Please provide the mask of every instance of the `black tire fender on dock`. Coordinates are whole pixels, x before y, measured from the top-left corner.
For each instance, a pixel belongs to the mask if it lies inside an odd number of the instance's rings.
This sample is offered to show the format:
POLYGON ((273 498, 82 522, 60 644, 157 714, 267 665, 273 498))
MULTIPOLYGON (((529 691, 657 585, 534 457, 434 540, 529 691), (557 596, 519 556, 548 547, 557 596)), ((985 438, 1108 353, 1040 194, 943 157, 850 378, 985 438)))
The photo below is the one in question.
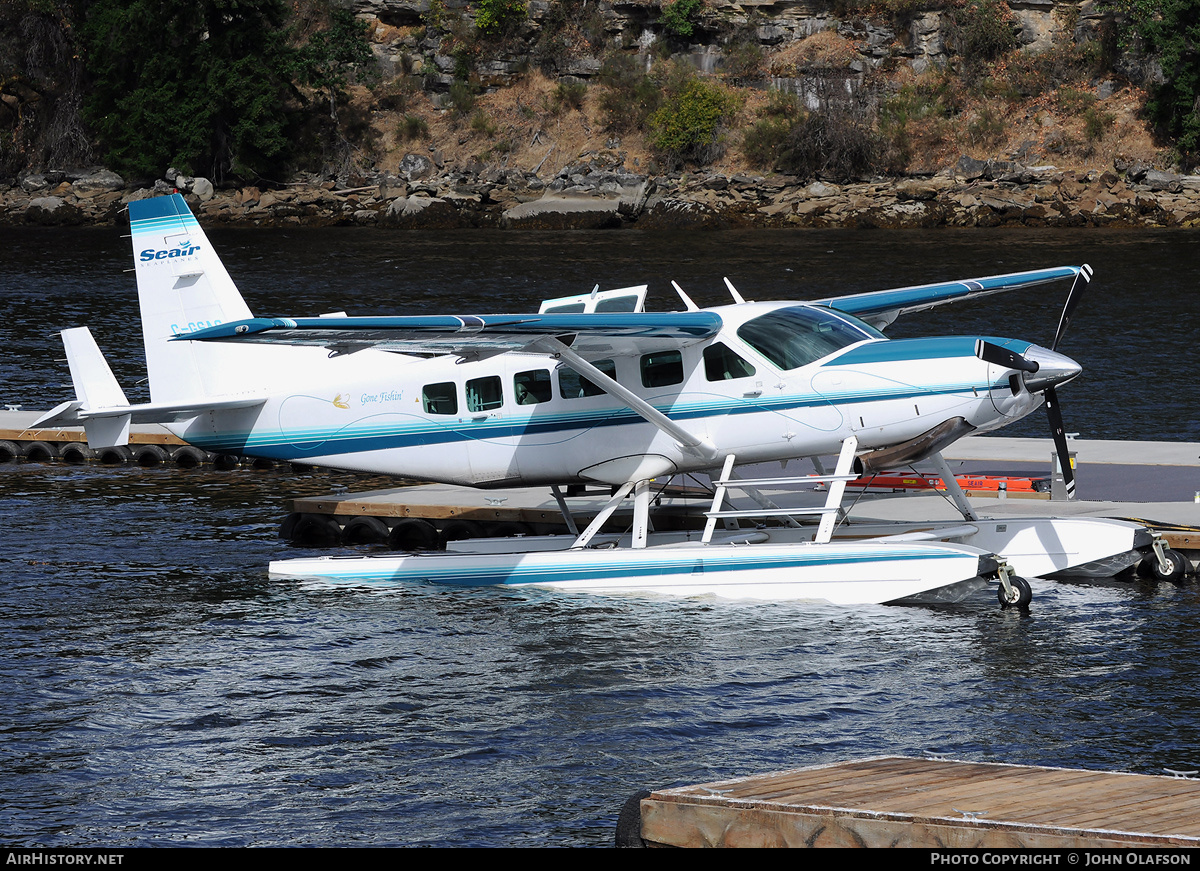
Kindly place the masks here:
POLYGON ((22 444, 21 452, 23 457, 30 462, 51 462, 57 459, 59 455, 56 447, 52 443, 40 441, 33 441, 22 444))
POLYGON ((428 550, 438 550, 441 545, 441 540, 437 529, 433 524, 425 520, 417 518, 402 519, 393 525, 388 536, 388 545, 393 550, 407 551, 428 550))
POLYGON ((650 790, 644 789, 637 791, 627 799, 620 811, 617 822, 615 840, 615 846, 619 848, 644 848, 646 844, 641 835, 642 828, 641 801, 651 795, 650 790))
POLYGON ((0 463, 15 462, 21 455, 21 450, 17 443, 6 440, 0 440, 0 463))
POLYGON ((190 445, 183 445, 172 450, 170 455, 172 460, 178 468, 187 469, 197 468, 209 461, 207 453, 190 445))
POLYGON ((389 539, 389 531, 386 523, 377 517, 369 516, 355 516, 342 528, 342 540, 345 545, 366 545, 386 543, 389 539))
POLYGON ((59 454, 61 461, 68 464, 79 465, 96 458, 96 452, 84 443, 72 442, 61 446, 59 454))
POLYGON ((240 465, 241 458, 237 455, 226 453, 217 453, 212 458, 212 462, 215 468, 222 471, 231 471, 240 465))
POLYGON ((443 546, 447 542, 484 537, 482 525, 474 521, 463 519, 455 519, 444 522, 440 531, 440 540, 443 546))
POLYGON ((157 444, 140 444, 132 448, 134 461, 139 467, 148 468, 165 464, 171 461, 171 455, 167 450, 157 444))
POLYGON ((342 541, 342 528, 333 516, 322 514, 301 514, 291 530, 290 540, 292 544, 310 547, 330 547, 339 545, 342 541))
POLYGON ((96 454, 97 460, 103 464, 108 465, 124 465, 132 460, 133 454, 131 450, 126 446, 113 446, 100 449, 97 449, 96 454))

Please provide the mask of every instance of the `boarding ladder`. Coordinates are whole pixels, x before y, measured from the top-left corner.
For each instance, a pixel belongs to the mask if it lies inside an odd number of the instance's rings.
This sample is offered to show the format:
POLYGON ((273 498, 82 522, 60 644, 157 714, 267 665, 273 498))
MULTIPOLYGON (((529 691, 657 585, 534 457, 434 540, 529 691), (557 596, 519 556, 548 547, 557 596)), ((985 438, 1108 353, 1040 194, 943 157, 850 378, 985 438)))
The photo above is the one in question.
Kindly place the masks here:
POLYGON ((710 543, 718 520, 735 523, 740 518, 782 517, 790 526, 800 526, 793 518, 797 515, 820 515, 821 519, 814 539, 814 543, 828 543, 831 539, 834 528, 842 513, 842 501, 847 482, 857 479, 858 475, 851 472, 858 444, 857 438, 851 435, 843 443, 834 473, 811 476, 752 479, 736 478, 733 469, 736 459, 734 455, 727 456, 719 479, 714 481, 715 489, 711 510, 705 512, 707 519, 702 539, 704 543, 710 543), (829 486, 824 507, 796 508, 781 508, 756 489, 761 486, 780 486, 826 482, 829 486), (726 493, 730 488, 740 490, 760 504, 761 508, 746 510, 724 509, 726 493))

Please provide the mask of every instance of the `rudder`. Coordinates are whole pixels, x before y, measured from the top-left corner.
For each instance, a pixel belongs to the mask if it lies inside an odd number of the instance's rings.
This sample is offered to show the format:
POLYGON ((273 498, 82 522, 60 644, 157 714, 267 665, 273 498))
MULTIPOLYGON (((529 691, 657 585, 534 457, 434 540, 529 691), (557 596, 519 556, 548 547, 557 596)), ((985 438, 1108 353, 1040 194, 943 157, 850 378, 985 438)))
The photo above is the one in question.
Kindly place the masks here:
POLYGON ((253 316, 184 199, 178 194, 130 202, 129 210, 144 341, 152 402, 168 402, 224 393, 226 377, 219 348, 189 342, 173 342, 170 338, 210 326, 253 316))

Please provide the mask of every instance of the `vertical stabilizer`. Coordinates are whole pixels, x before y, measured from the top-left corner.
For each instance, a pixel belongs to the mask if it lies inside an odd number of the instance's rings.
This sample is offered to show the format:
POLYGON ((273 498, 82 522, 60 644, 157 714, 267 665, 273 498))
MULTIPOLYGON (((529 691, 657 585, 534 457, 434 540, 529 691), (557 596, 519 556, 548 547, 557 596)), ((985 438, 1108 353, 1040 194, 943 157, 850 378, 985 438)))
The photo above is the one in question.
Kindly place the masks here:
POLYGON ((223 392, 231 373, 232 361, 217 348, 199 343, 169 341, 172 337, 219 324, 251 317, 251 313, 182 196, 173 195, 130 202, 129 211, 144 339, 152 402, 169 402, 194 399, 223 392))

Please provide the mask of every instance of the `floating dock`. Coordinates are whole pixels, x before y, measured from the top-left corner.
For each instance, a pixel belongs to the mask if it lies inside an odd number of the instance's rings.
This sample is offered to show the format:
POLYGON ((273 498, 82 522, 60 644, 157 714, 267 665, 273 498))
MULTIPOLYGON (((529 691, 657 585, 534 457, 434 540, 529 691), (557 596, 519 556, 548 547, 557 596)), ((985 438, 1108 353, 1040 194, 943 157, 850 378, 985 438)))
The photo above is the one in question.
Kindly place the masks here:
POLYGON ((1200 848, 1200 779, 903 757, 878 757, 651 792, 641 799, 635 814, 624 815, 618 830, 618 846, 640 839, 647 846, 702 847, 896 847, 947 849, 982 848, 1200 848))
MULTIPOLYGON (((968 493, 980 514, 996 519, 1051 515, 1103 517, 1135 520, 1161 534, 1168 546, 1200 562, 1200 444, 1075 440, 1070 443, 1077 455, 1080 499, 1048 501, 1048 493, 1027 494, 1043 498, 1020 498, 996 489, 968 493)), ((425 522, 446 538, 532 534, 569 534, 559 507, 547 488, 480 490, 442 485, 420 485, 357 493, 329 494, 292 500, 293 517, 323 518, 320 540, 301 540, 288 533, 306 533, 306 527, 291 523, 284 536, 303 544, 331 543, 335 524, 349 530, 354 522, 355 543, 372 543, 358 535, 365 529, 360 521, 372 520, 377 543, 388 539, 388 529, 425 522)), ((1045 476, 1051 472, 1051 440, 989 437, 965 437, 948 448, 945 456, 958 477, 973 475, 1045 476)), ((871 492, 846 497, 850 522, 898 521, 961 522, 961 516, 945 495, 924 488, 892 493, 871 492)), ((669 490, 657 497, 652 518, 658 531, 704 528, 704 512, 711 508, 711 494, 704 485, 669 490)), ((568 490, 564 499, 578 524, 587 524, 605 502, 610 490, 593 486, 582 492, 568 490)), ((606 529, 616 532, 629 522, 632 509, 615 514, 606 529)), ((771 491, 768 496, 787 506, 792 495, 771 491)))

